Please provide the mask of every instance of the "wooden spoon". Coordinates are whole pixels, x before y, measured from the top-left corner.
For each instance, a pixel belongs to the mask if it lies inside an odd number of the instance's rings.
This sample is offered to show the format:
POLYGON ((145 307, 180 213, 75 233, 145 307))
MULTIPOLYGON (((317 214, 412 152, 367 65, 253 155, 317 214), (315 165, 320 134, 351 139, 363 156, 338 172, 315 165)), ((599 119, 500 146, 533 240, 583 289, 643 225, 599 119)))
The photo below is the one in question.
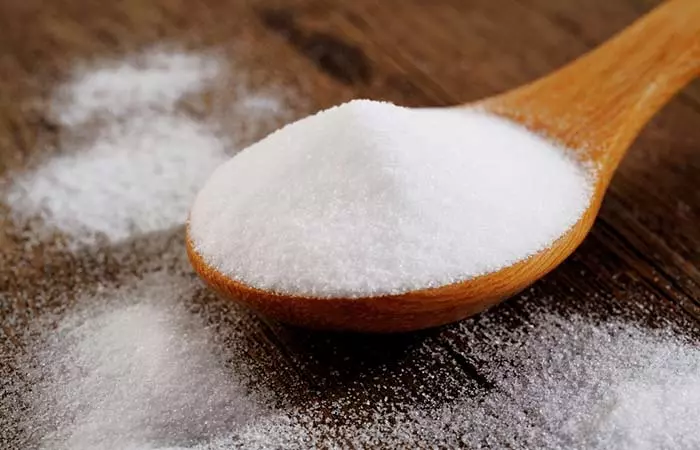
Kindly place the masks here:
POLYGON ((187 251, 194 269, 213 288, 222 295, 242 303, 263 314, 284 322, 315 328, 372 332, 394 332, 420 329, 456 321, 481 311, 519 292, 552 270, 571 254, 583 240, 593 224, 608 185, 622 157, 644 125, 671 97, 700 72, 700 0, 669 0, 596 49, 554 73, 512 91, 464 106, 482 108, 520 123, 574 150, 581 161, 593 164, 598 168, 594 195, 589 208, 575 225, 549 248, 527 259, 493 273, 450 285, 387 296, 359 298, 311 298, 273 293, 250 287, 229 278, 208 265, 196 251, 188 234, 187 251))

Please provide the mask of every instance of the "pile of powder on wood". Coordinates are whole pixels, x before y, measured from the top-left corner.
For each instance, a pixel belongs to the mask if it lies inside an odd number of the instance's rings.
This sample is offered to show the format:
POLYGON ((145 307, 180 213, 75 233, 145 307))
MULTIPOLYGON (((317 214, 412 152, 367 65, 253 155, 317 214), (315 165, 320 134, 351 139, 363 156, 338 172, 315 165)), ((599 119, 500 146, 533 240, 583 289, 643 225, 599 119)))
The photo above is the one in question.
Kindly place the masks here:
POLYGON ((190 280, 167 273, 155 273, 124 288, 99 292, 77 302, 77 308, 48 334, 37 352, 37 364, 27 371, 35 384, 32 388, 32 416, 25 426, 41 438, 41 448, 74 450, 138 448, 147 444, 190 445, 239 426, 256 413, 259 401, 235 375, 225 370, 215 337, 208 331, 203 321, 188 312, 179 300, 193 294, 195 285, 190 280))
POLYGON ((97 67, 88 65, 76 70, 71 80, 57 89, 53 106, 54 112, 61 124, 68 126, 77 126, 96 117, 105 116, 119 117, 130 114, 141 114, 144 109, 172 110, 177 102, 187 94, 195 94, 201 91, 218 76, 221 68, 221 61, 210 55, 153 49, 119 60, 110 60, 97 67))
MULTIPOLYGON (((303 406, 273 408, 273 398, 285 393, 252 391, 262 380, 245 376, 245 366, 255 364, 248 350, 220 346, 236 328, 207 326, 207 311, 197 313, 185 306, 195 287, 191 278, 155 272, 117 289, 107 289, 83 298, 60 322, 57 328, 44 327, 24 371, 33 374, 34 386, 22 389, 29 397, 30 415, 24 419, 44 448, 63 449, 228 449, 232 448, 447 447, 466 445, 472 448, 615 449, 698 448, 700 437, 695 428, 700 412, 700 348, 668 333, 647 330, 621 322, 595 323, 577 316, 569 320, 537 312, 528 327, 513 330, 487 312, 477 323, 466 321, 453 330, 467 342, 476 329, 489 334, 490 341, 473 339, 473 348, 465 349, 473 359, 483 361, 479 369, 493 385, 474 393, 456 393, 451 400, 426 407, 407 402, 402 395, 389 395, 382 401, 357 405, 350 392, 328 397, 323 393, 312 394, 303 406), (234 369, 224 366, 223 361, 234 361, 234 369)), ((410 358, 418 364, 437 357, 430 346, 410 358)), ((422 383, 441 383, 439 372, 422 383)), ((387 383, 396 386, 393 372, 387 371, 387 383)))
POLYGON ((238 142, 238 131, 250 135, 271 120, 278 119, 285 114, 285 107, 279 95, 248 89, 245 69, 237 67, 238 72, 223 71, 224 63, 210 55, 172 51, 149 50, 122 60, 104 62, 82 68, 64 85, 58 87, 52 107, 55 116, 62 128, 56 156, 39 162, 36 167, 14 176, 5 195, 5 200, 18 222, 40 218, 44 235, 58 230, 73 244, 92 244, 99 235, 111 242, 119 242, 131 236, 170 228, 184 223, 194 197, 213 170, 230 156, 238 142), (226 82, 238 93, 231 112, 236 122, 226 130, 231 136, 216 132, 212 126, 178 111, 175 105, 189 94, 197 94, 227 76, 226 82))
POLYGON ((86 148, 80 148, 50 159, 30 173, 16 179, 7 197, 9 205, 21 212, 39 212, 47 223, 81 242, 90 242, 95 234, 100 233, 114 242, 126 239, 134 233, 145 233, 169 228, 182 223, 185 219, 193 197, 209 175, 226 157, 224 142, 213 134, 206 126, 182 116, 155 114, 149 117, 143 114, 106 129, 86 148))
POLYGON ((411 290, 439 286, 492 272, 524 259, 549 246, 576 223, 588 205, 591 192, 590 174, 561 148, 515 124, 478 111, 426 109, 415 110, 375 101, 354 101, 293 123, 246 149, 217 169, 195 200, 189 223, 193 246, 208 264, 234 279, 254 287, 283 293, 325 297, 352 297, 399 293, 411 290))

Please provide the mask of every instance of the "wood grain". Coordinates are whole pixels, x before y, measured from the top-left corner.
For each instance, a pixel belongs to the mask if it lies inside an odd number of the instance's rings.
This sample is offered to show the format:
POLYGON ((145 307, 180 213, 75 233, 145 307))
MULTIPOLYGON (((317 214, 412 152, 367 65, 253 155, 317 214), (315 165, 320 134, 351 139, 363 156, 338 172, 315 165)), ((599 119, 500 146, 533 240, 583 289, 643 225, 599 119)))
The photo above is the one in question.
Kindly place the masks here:
MULTIPOLYGON (((646 0, 433 0, 243 0, 239 1, 129 0, 110 2, 91 0, 0 0, 0 178, 12 174, 57 151, 55 144, 63 131, 46 111, 51 93, 76 63, 126 55, 165 42, 193 49, 217 49, 261 74, 260 82, 293 87, 305 101, 295 106, 297 116, 356 97, 383 99, 410 106, 444 106, 468 102, 506 91, 555 70, 599 44, 661 2, 646 0), (286 17, 284 26, 270 22, 270 14, 286 17)), ((491 310, 487 317, 513 329, 526 328, 534 311, 599 318, 624 318, 649 327, 672 327, 700 341, 700 105, 700 85, 696 82, 681 92, 644 129, 619 165, 591 234, 563 265, 523 293, 491 310)), ((345 408, 360 412, 384 398, 412 401, 437 401, 463 389, 481 389, 491 382, 470 349, 489 341, 488 331, 480 327, 480 316, 460 324, 419 333, 381 337, 318 333, 289 327, 239 311, 242 334, 238 343, 263 365, 259 380, 299 396, 299 401, 334 398, 350 390, 359 394, 345 408), (464 326, 477 331, 466 335, 464 326)), ((186 267, 186 261, 162 261, 163 249, 184 239, 184 227, 134 239, 121 245, 72 254, 49 242, 28 251, 21 233, 0 206, 0 448, 25 449, 32 435, 8 415, 5 408, 22 407, 21 396, 2 383, 21 376, 18 362, 23 350, 18 335, 41 313, 65 310, 77 292, 163 266, 186 267)), ((232 309, 204 291, 191 301, 196 308, 232 309)))

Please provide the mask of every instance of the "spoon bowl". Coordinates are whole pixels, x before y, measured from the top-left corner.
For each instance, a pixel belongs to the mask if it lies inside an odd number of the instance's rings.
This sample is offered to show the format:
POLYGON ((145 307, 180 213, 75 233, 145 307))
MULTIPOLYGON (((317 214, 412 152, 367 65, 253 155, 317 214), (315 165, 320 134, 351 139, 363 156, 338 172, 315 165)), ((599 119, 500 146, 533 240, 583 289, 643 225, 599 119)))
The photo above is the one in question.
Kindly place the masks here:
POLYGON ((477 313, 518 293, 558 266, 580 245, 593 225, 607 188, 620 161, 644 125, 669 99, 700 72, 700 3, 696 0, 669 0, 599 47, 552 74, 509 92, 459 107, 478 108, 519 123, 573 151, 581 163, 592 166, 595 172, 594 189, 589 206, 576 223, 547 248, 519 262, 494 272, 449 285, 377 297, 345 298, 318 298, 283 294, 261 290, 234 280, 210 266, 197 251, 187 227, 186 249, 193 267, 203 280, 221 295, 243 304, 262 314, 284 322, 312 328, 369 332, 400 332, 432 327, 456 321, 477 313))

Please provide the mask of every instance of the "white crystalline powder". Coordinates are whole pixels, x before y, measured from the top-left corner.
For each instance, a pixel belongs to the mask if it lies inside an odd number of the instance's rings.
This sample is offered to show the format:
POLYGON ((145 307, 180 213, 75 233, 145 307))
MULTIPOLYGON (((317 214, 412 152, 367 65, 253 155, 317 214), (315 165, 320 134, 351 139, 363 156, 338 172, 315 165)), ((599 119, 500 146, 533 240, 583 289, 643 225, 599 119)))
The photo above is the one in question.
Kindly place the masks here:
MULTIPOLYGON (((630 381, 617 386, 614 393, 605 405, 598 410, 593 423, 587 423, 588 431, 594 430, 590 439, 596 448, 625 448, 643 450, 648 450, 668 448, 693 449, 700 447, 700 433, 697 428, 697 422, 700 418, 700 362, 697 350, 693 356, 695 362, 679 369, 663 367, 651 369, 641 369, 638 380, 630 381)), ((664 363, 674 365, 683 360, 677 355, 668 355, 664 363)), ((682 353, 688 350, 679 349, 682 353)))
POLYGON ((532 328, 524 334, 507 331, 496 324, 492 337, 500 343, 488 349, 488 354, 475 353, 487 363, 479 368, 495 386, 474 396, 457 396, 454 401, 435 408, 426 408, 405 403, 401 399, 379 402, 369 411, 355 412, 345 410, 330 422, 326 412, 338 408, 332 404, 322 408, 306 407, 262 417, 233 434, 195 447, 202 450, 241 448, 458 448, 534 448, 552 450, 585 449, 650 450, 654 449, 689 450, 700 448, 700 433, 696 432, 700 414, 700 347, 667 335, 616 322, 596 324, 575 316, 570 322, 555 316, 542 315, 535 317, 532 328))
POLYGON ((95 116, 108 114, 117 116, 140 111, 146 108, 170 109, 184 95, 197 92, 203 89, 207 83, 217 76, 219 69, 219 62, 215 58, 201 54, 158 50, 152 50, 140 55, 133 56, 124 60, 115 60, 96 69, 86 68, 76 73, 71 81, 58 90, 54 111, 63 125, 76 126, 95 116))
POLYGON ((83 306, 64 319, 51 334, 38 353, 40 372, 34 375, 39 382, 32 390, 33 416, 28 424, 40 434, 42 448, 72 450, 140 448, 147 445, 188 445, 240 426, 258 411, 258 399, 246 389, 236 375, 225 371, 216 350, 216 342, 201 320, 186 311, 178 299, 193 292, 193 284, 172 275, 157 272, 124 288, 98 293, 85 301, 79 300, 83 306))
POLYGON ((249 88, 245 67, 236 67, 237 72, 223 71, 223 62, 205 54, 171 51, 150 50, 124 59, 83 68, 66 84, 58 88, 52 107, 62 126, 59 154, 24 172, 13 176, 2 195, 18 222, 41 218, 41 225, 33 231, 34 237, 53 234, 56 230, 67 238, 70 246, 94 244, 99 235, 112 244, 136 235, 162 230, 184 223, 194 197, 213 170, 236 149, 231 148, 287 116, 289 111, 283 99, 285 93, 263 92, 249 88), (218 79, 224 79, 236 95, 235 101, 227 105, 227 119, 235 119, 227 127, 225 136, 214 131, 211 124, 197 121, 175 110, 175 103, 186 95, 200 92, 218 79), (103 118, 95 132, 88 124, 93 117, 103 118))
POLYGON ((38 214, 46 221, 77 241, 90 243, 96 234, 102 234, 114 243, 132 235, 156 231, 178 225, 184 221, 195 194, 215 168, 226 158, 226 144, 203 125, 184 117, 156 114, 151 116, 144 115, 113 126, 102 132, 95 141, 86 148, 52 158, 35 170, 15 179, 7 196, 8 203, 19 210, 38 214))
POLYGON ((245 150, 217 170, 199 194, 190 215, 190 231, 195 247, 208 263, 229 276, 251 286, 279 292, 324 297, 352 297, 395 293, 442 285, 498 270, 544 249, 575 224, 588 205, 592 187, 587 172, 553 144, 515 124, 473 110, 414 110, 374 101, 354 101, 291 124, 245 150))
POLYGON ((111 450, 184 449, 207 450, 289 448, 501 448, 650 450, 655 449, 695 450, 700 447, 697 422, 700 417, 700 347, 687 339, 624 322, 600 322, 577 316, 567 318, 531 310, 527 324, 514 327, 497 310, 443 330, 439 337, 472 361, 491 386, 461 390, 454 384, 454 366, 449 364, 442 371, 444 348, 432 338, 407 353, 401 361, 393 360, 367 388, 380 388, 387 394, 368 403, 366 394, 348 379, 327 392, 290 381, 278 364, 259 369, 259 337, 251 336, 250 318, 213 298, 197 304, 192 302, 201 286, 185 271, 181 245, 171 245, 165 252, 180 270, 155 272, 123 280, 121 288, 107 287, 80 295, 73 306, 56 318, 51 312, 38 319, 26 338, 27 359, 18 364, 18 373, 30 375, 17 386, 0 379, 0 393, 22 392, 21 408, 0 403, 0 413, 18 414, 31 439, 26 447, 62 450, 111 450), (405 375, 415 370, 430 370, 413 388, 437 394, 434 386, 442 386, 441 399, 420 400, 400 388, 405 375), (285 389, 271 390, 265 379, 284 377, 285 389), (301 393, 306 401, 292 405, 278 399, 301 393))
POLYGON ((498 388, 491 394, 486 394, 484 403, 472 405, 465 411, 455 408, 463 427, 467 426, 469 408, 485 411, 501 423, 520 423, 511 430, 490 429, 484 436, 502 444, 522 442, 529 448, 571 449, 692 449, 700 447, 700 436, 695 425, 700 417, 700 346, 663 331, 649 330, 621 322, 605 322, 600 324, 575 316, 569 319, 548 315, 535 317, 532 331, 507 337, 513 342, 495 355, 509 362, 505 368, 490 362, 487 375, 498 388))
MULTIPOLYGON (((81 124, 96 116, 111 119, 92 142, 62 150, 59 156, 12 180, 7 199, 14 214, 39 214, 46 224, 80 242, 101 234, 111 241, 138 238, 139 255, 115 245, 109 258, 137 277, 93 263, 72 268, 83 289, 70 299, 63 286, 42 280, 44 291, 4 296, 0 346, 8 351, 7 376, 0 380, 0 419, 16 448, 68 450, 212 450, 290 448, 530 448, 547 449, 694 450, 700 448, 700 347, 689 339, 623 322, 599 322, 587 317, 561 317, 521 307, 526 324, 514 325, 501 308, 421 338, 423 343, 375 368, 355 353, 351 381, 333 374, 305 385, 283 364, 261 364, 269 354, 252 319, 226 301, 205 294, 188 267, 181 238, 168 231, 139 238, 139 234, 181 224, 191 197, 210 169, 224 157, 223 142, 204 125, 171 110, 178 97, 199 90, 211 69, 193 69, 200 57, 187 54, 158 55, 170 69, 149 73, 149 53, 136 65, 115 63, 116 73, 100 67, 93 78, 88 71, 63 93, 67 131, 82 136, 81 124), (487 384, 460 390, 467 378, 445 363, 445 346, 471 360, 487 384), (100 284, 115 274, 118 285, 100 284), (363 391, 385 391, 384 399, 363 391), (285 389, 271 389, 280 378, 285 389), (426 400, 413 391, 435 395, 426 400)), ((550 144, 506 122, 474 112, 409 111, 387 104, 361 102, 327 112, 276 134, 228 163, 215 176, 192 213, 198 245, 234 272, 248 268, 246 281, 278 289, 289 287, 323 295, 373 293, 436 284, 491 270, 523 257, 548 244, 577 220, 590 195, 587 174, 550 144)), ((256 123, 269 120, 285 106, 275 98, 251 91, 230 109, 256 123)), ((335 347, 326 336, 304 335, 303 358, 315 358, 315 338, 333 349, 334 371, 347 368, 342 345, 335 347)))
MULTIPOLYGON (((555 316, 536 316, 530 330, 514 332, 495 325, 493 336, 498 343, 473 350, 475 356, 487 362, 478 369, 493 383, 493 388, 471 395, 462 394, 432 408, 410 404, 398 396, 351 409, 347 397, 292 408, 274 409, 270 403, 273 393, 252 393, 246 388, 260 383, 223 370, 215 334, 173 299, 192 287, 175 278, 156 273, 122 290, 105 292, 85 302, 88 307, 66 317, 39 353, 40 384, 30 391, 34 416, 30 418, 43 448, 80 450, 94 448, 111 450, 138 449, 217 449, 419 447, 451 448, 465 444, 472 448, 609 449, 696 449, 700 444, 696 426, 700 411, 700 348, 675 338, 621 323, 594 324, 579 317, 568 321, 555 316), (327 411, 339 412, 330 419, 327 411)), ((430 358, 430 351, 415 357, 430 358)), ((243 358, 237 365, 251 364, 243 358)))

